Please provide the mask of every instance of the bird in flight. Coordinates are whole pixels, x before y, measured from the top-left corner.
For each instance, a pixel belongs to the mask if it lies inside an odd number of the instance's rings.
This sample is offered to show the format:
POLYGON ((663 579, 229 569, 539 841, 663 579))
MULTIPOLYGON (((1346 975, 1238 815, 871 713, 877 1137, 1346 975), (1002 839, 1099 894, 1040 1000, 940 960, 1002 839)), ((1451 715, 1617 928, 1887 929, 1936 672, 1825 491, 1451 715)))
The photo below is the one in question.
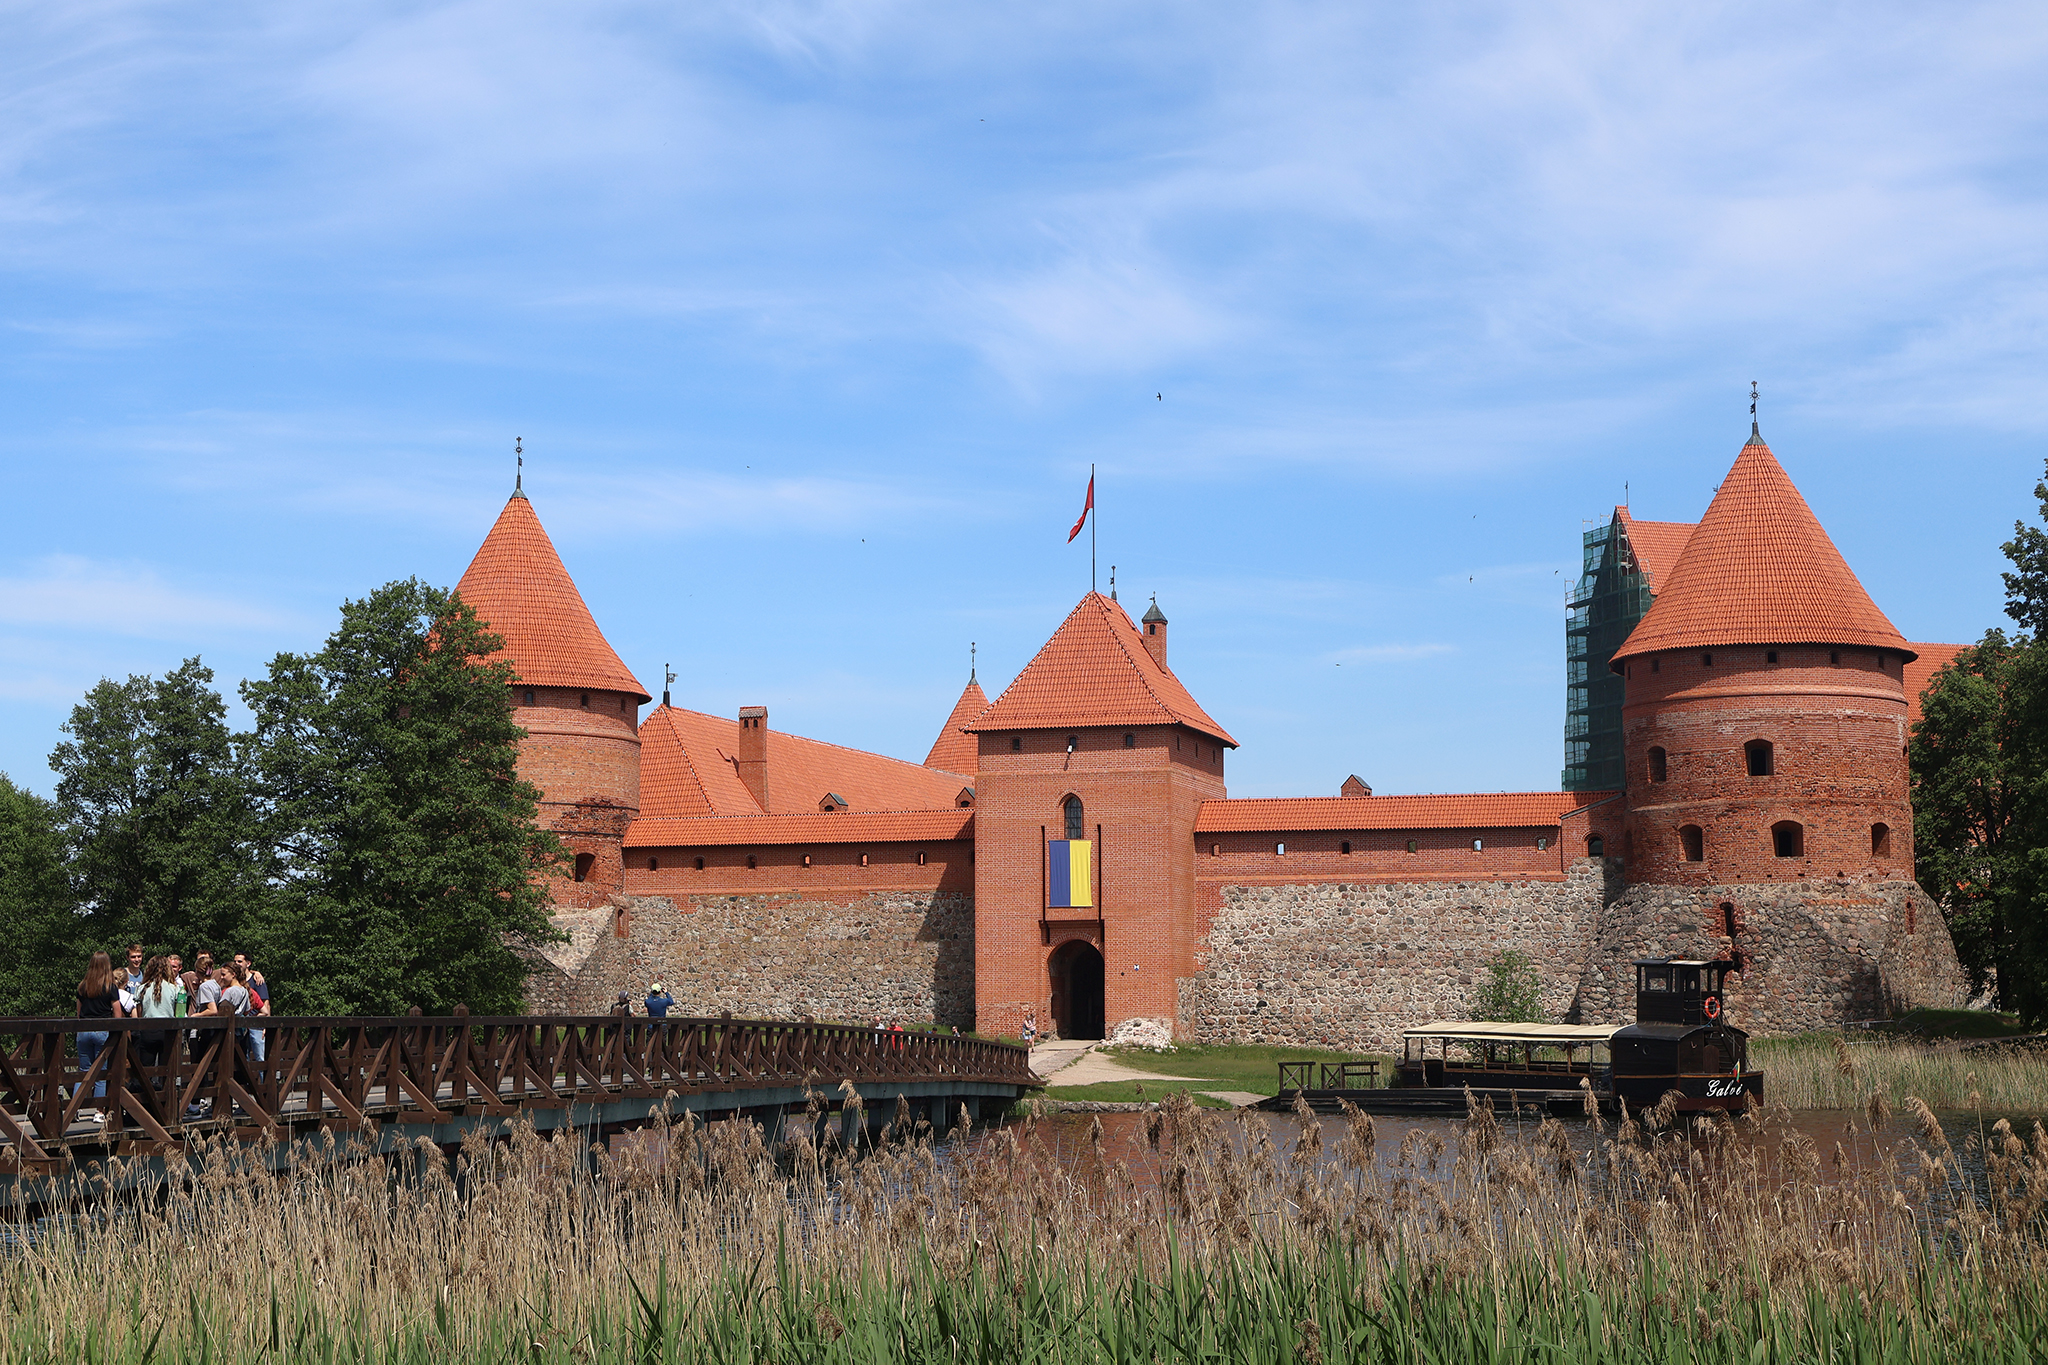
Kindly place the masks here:
POLYGON ((1163 391, 1155 395, 1156 399, 1163 402, 1163 391))

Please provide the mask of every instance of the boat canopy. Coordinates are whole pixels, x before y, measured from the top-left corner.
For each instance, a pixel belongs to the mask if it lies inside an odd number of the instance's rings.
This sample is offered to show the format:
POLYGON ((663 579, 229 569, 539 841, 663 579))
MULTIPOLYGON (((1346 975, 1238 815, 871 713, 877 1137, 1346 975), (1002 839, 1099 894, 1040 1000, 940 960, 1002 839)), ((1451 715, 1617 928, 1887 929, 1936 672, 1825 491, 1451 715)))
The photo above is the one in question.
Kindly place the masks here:
POLYGON ((1583 1046, 1606 1043, 1623 1025, 1561 1025, 1475 1021, 1445 1021, 1407 1029, 1402 1032, 1403 1040, 1453 1039, 1457 1040, 1549 1044, 1561 1046, 1583 1046))

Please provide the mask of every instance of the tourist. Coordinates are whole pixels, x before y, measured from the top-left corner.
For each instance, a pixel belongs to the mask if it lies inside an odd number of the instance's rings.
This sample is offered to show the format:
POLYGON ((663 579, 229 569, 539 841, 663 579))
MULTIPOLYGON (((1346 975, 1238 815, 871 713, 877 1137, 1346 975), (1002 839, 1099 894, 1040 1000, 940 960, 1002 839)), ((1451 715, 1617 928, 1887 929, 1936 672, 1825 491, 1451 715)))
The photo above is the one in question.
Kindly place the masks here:
MULTIPOLYGON (((102 951, 93 953, 86 974, 78 986, 76 1017, 82 1020, 105 1020, 123 1017, 119 981, 108 954, 102 951)), ((77 1032, 76 1043, 80 1073, 88 1072, 107 1045, 109 1034, 103 1030, 77 1032)), ((98 1110, 89 1108, 79 1110, 79 1116, 90 1122, 99 1121, 102 1116, 98 1110)), ((92 1098, 103 1099, 106 1093, 105 1080, 96 1083, 92 1098)))
MULTIPOLYGON (((234 1013, 241 1018, 255 1017, 263 1012, 264 1006, 257 996, 250 979, 250 971, 243 955, 237 954, 231 965, 224 969, 232 979, 232 989, 240 993, 234 1004, 234 1013)), ((260 1030, 249 1028, 237 1028, 237 1041, 239 1049, 246 1058, 259 1063, 262 1059, 260 1030)), ((223 991, 223 1001, 228 999, 227 992, 223 991)))
POLYGON ((127 948, 125 977, 123 984, 131 997, 139 990, 144 981, 145 967, 145 948, 139 943, 133 943, 127 948))
MULTIPOLYGON (((255 970, 250 955, 245 952, 236 952, 233 961, 252 994, 252 1003, 258 1007, 252 1012, 267 1016, 270 1012, 270 989, 263 974, 255 970)), ((258 1063, 265 1061, 267 1053, 267 1031, 259 1027, 246 1030, 249 1056, 258 1063)))
POLYGON ((651 1018, 664 1018, 675 1002, 665 990, 662 982, 656 981, 650 984, 644 1003, 646 1014, 651 1018))
POLYGON ((1035 1011, 1026 1013, 1022 1027, 1022 1037, 1023 1045, 1028 1049, 1034 1045, 1037 1033, 1037 1023, 1035 1017, 1035 1011))
MULTIPOLYGON (((165 957, 154 957, 146 965, 142 983, 135 992, 135 1017, 147 1019, 173 1019, 185 1014, 185 994, 183 985, 165 957)), ((170 1029, 137 1031, 136 1038, 141 1066, 151 1068, 161 1067, 165 1061, 170 1029)), ((153 1085, 161 1089, 160 1077, 153 1085)))
POLYGON ((632 1012, 630 998, 626 992, 620 991, 609 1013, 616 1017, 631 1017, 632 1012))

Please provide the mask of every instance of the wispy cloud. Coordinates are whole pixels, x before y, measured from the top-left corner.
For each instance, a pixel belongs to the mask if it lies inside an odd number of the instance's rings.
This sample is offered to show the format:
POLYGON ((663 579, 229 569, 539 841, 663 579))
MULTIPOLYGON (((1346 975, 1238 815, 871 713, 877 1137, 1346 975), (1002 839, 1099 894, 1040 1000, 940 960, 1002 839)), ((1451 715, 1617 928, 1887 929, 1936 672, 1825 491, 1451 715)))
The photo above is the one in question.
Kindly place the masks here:
POLYGON ((177 640, 199 635, 244 634, 300 624, 292 614, 256 602, 179 587, 148 566, 97 561, 73 555, 50 555, 35 562, 26 574, 0 578, 0 624, 56 628, 91 635, 112 635, 155 640, 177 640))

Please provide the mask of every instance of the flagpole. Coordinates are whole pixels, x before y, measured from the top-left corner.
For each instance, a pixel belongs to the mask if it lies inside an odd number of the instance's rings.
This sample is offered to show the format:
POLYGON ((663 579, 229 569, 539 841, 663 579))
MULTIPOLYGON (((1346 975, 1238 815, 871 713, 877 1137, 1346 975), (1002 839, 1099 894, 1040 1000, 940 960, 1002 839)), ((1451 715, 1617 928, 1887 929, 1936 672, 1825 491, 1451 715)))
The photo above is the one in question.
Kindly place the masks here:
MULTIPOLYGON (((1096 527, 1099 520, 1099 513, 1091 506, 1090 530, 1091 534, 1091 595, 1096 591, 1096 527)), ((1095 465, 1091 463, 1090 489, 1092 495, 1095 477, 1095 465)))

